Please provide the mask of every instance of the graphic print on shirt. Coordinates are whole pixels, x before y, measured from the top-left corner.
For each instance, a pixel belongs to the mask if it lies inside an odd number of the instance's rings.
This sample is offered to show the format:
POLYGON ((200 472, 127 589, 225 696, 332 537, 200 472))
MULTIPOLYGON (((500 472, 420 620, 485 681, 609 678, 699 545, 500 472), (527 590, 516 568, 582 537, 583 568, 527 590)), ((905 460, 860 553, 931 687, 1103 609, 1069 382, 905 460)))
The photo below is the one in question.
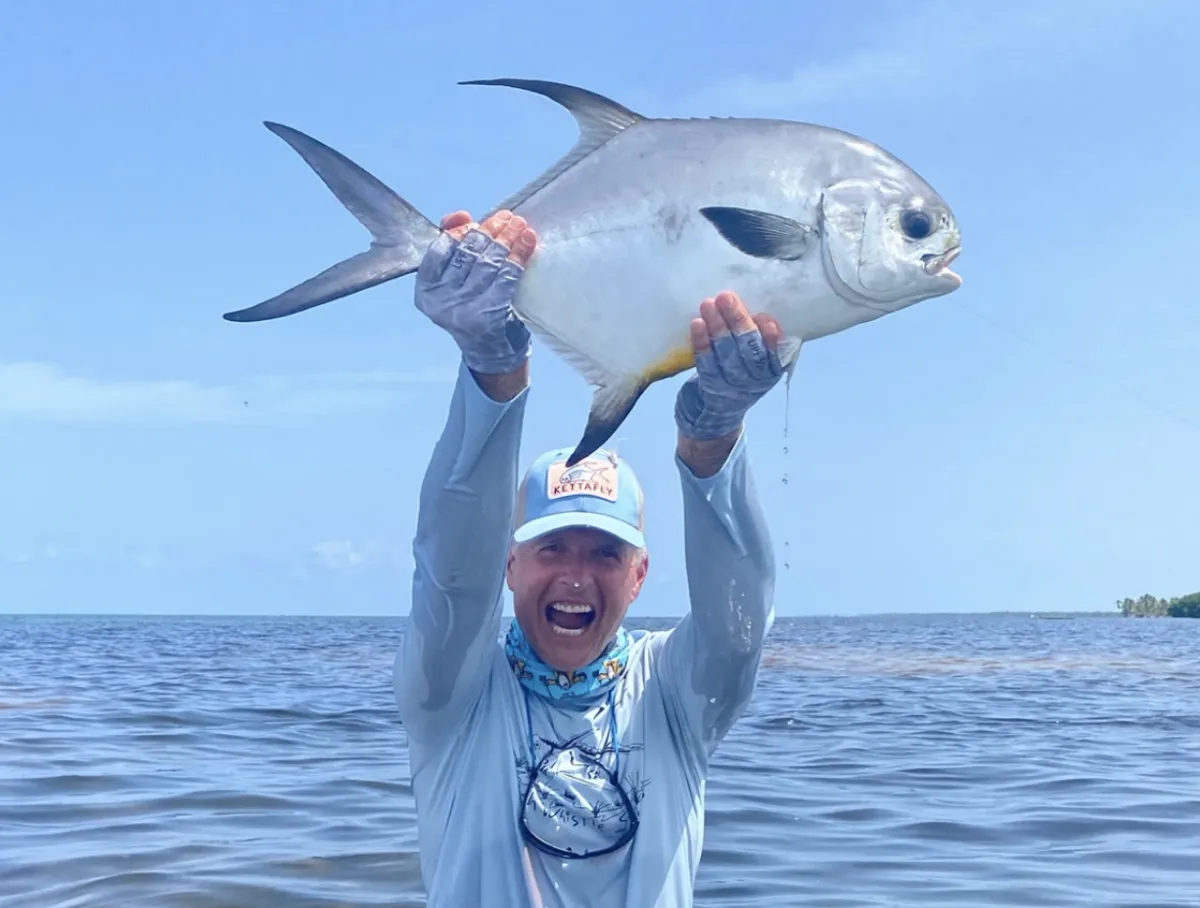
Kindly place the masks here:
POLYGON ((526 754, 517 759, 517 770, 523 797, 520 805, 522 832, 540 850, 563 858, 580 858, 605 854, 620 848, 630 840, 638 823, 637 809, 644 797, 646 782, 638 773, 622 778, 617 770, 632 751, 641 750, 641 745, 613 746, 611 742, 600 748, 585 742, 585 733, 563 742, 537 738, 537 763, 532 767, 526 754))

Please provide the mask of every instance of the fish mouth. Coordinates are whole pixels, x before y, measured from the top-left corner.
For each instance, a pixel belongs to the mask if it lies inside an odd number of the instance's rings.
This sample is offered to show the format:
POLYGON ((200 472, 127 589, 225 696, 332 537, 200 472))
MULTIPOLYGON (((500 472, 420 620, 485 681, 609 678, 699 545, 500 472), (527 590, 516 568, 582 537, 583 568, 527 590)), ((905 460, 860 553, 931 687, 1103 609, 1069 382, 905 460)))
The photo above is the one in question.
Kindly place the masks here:
POLYGON ((948 267, 961 254, 961 246, 956 245, 939 255, 929 254, 922 256, 923 268, 928 275, 936 277, 944 277, 961 283, 962 278, 948 267))

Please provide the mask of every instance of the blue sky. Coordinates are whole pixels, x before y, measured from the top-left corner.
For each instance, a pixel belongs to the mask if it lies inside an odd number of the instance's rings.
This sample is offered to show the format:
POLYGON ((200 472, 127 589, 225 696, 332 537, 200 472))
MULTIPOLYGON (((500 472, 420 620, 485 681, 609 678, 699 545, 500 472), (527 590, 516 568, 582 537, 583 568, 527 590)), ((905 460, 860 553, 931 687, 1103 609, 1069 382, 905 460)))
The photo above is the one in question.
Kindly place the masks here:
MULTIPOLYGON (((519 76, 567 81, 600 91, 647 115, 755 115, 809 120, 859 132, 907 160, 950 200, 963 227, 962 290, 806 347, 792 385, 767 397, 749 419, 754 466, 779 551, 779 614, 1110 608, 1117 597, 1200 590, 1200 308, 1193 276, 1200 243, 1194 46, 1200 8, 1185 1, 956 3, 609 3, 604 15, 552 2, 427 4, 221 1, 202 4, 24 4, 11 7, 0 43, 0 249, 0 611, 405 614, 417 488, 447 405, 456 351, 411 305, 411 277, 282 321, 232 325, 220 314, 267 298, 365 246, 367 234, 263 120, 292 124, 350 155, 432 217, 460 207, 481 211, 541 171, 575 141, 574 122, 551 102, 510 89, 456 86, 459 79, 519 76)), ((620 445, 647 485, 653 567, 635 615, 679 615, 687 608, 670 404, 680 379, 652 387, 620 432, 620 445)), ((523 456, 576 440, 591 394, 583 381, 538 344, 523 456)))

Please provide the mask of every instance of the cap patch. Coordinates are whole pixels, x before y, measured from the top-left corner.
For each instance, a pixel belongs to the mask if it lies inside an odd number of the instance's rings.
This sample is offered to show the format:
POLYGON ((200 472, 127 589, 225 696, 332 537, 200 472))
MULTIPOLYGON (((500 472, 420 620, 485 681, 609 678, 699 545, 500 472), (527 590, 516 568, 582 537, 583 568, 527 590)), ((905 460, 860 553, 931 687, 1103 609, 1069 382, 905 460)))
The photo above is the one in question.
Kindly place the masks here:
POLYGON ((588 458, 568 468, 563 462, 554 463, 549 468, 547 475, 547 497, 552 500, 574 495, 587 494, 614 502, 618 500, 619 478, 617 466, 609 460, 597 458, 588 458))

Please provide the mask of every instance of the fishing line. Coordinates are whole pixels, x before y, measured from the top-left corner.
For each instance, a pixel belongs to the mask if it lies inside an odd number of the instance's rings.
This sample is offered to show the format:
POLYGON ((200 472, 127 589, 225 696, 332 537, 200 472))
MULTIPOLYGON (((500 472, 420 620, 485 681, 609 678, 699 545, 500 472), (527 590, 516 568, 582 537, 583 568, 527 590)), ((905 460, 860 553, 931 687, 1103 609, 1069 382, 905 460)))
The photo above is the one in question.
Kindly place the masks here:
MULTIPOLYGON (((966 311, 987 324, 1021 341, 1031 349, 1045 356, 1048 360, 1072 367, 1087 376, 1105 378, 1111 386, 1148 409, 1194 429, 1200 430, 1200 423, 1172 410, 1165 408, 1130 388, 1101 373, 1095 368, 1066 356, 1053 352, 969 305, 961 305, 955 311, 966 311)), ((788 443, 790 408, 790 396, 791 374, 788 374, 785 383, 784 411, 782 452, 786 461, 789 450, 788 443)), ((785 537, 783 544, 785 552, 784 569, 791 570, 787 559, 789 542, 785 537)), ((788 474, 785 466, 780 483, 786 490, 789 484, 788 474)))
POLYGON ((1022 341, 1032 349, 1042 354, 1051 360, 1070 366, 1091 377, 1099 376, 1107 379, 1111 386, 1124 393, 1131 399, 1162 415, 1172 418, 1194 429, 1200 430, 1200 423, 1171 410, 1165 409, 1126 386, 1122 385, 1107 377, 1094 368, 1062 355, 1054 353, 992 318, 968 305, 959 306, 957 311, 965 311, 974 315, 982 321, 1022 341))
MULTIPOLYGON (((782 452, 784 457, 785 468, 782 477, 782 485, 786 488, 788 484, 788 475, 786 467, 786 460, 788 453, 788 434, 790 407, 790 386, 793 372, 789 371, 785 377, 784 415, 782 452)), ((783 541, 784 553, 784 571, 790 571, 790 565, 788 557, 789 540, 785 537, 783 541)))

